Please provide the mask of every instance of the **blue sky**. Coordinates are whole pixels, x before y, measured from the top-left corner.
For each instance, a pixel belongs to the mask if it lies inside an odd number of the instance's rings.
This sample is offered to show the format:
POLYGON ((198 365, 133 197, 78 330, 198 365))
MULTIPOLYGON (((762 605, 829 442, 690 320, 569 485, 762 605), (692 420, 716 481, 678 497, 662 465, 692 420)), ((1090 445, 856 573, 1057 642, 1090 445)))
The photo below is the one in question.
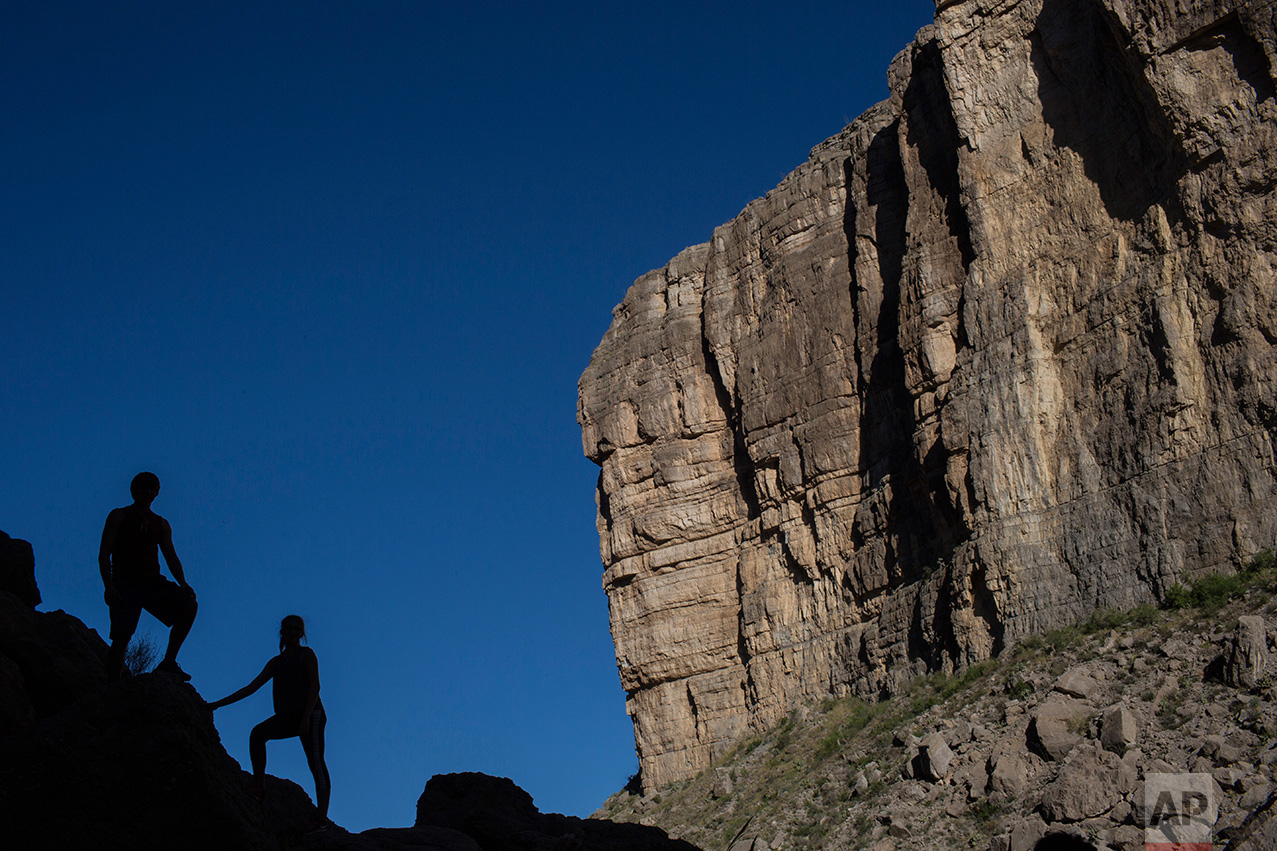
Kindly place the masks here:
MULTIPOLYGON (((153 469, 164 485, 154 508, 166 517, 202 610, 180 659, 210 701, 247 683, 274 652, 280 617, 303 614, 321 665, 335 821, 353 830, 411 824, 423 784, 435 773, 475 770, 513 778, 545 811, 587 816, 638 767, 608 632, 594 519, 595 467, 583 457, 575 417, 576 382, 631 281, 724 223, 805 159, 807 151, 885 95, 887 63, 933 15, 934 2, 661 3, 205 2, 108 3, 7 0, 0 9, 0 355, 0 530, 33 543, 45 610, 62 608, 107 633, 95 552, 106 512, 127 502, 132 474, 153 469)), ((269 689, 216 714, 227 750, 247 766, 247 730, 270 713, 269 689)), ((313 788, 297 742, 272 743, 267 770, 313 788)), ((140 630, 164 642, 164 628, 144 614, 140 630)))

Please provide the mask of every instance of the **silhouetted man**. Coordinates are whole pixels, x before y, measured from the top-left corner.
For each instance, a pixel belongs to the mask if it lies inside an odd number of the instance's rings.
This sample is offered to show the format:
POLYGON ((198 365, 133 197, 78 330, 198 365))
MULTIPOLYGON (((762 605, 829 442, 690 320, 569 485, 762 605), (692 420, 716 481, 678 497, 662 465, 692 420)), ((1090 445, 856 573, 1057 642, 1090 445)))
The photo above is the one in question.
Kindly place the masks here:
POLYGON ((134 501, 132 505, 112 510, 106 520, 99 552, 99 565, 105 588, 104 599, 110 610, 110 646, 107 665, 108 681, 115 682, 121 677, 129 642, 136 629, 141 611, 145 609, 171 629, 165 657, 155 669, 189 681, 190 677, 177 665, 176 656, 192 625, 197 609, 196 594, 186 581, 181 563, 173 549, 171 525, 149 508, 161 489, 159 479, 154 473, 143 472, 135 476, 130 487, 134 501), (176 584, 161 576, 158 552, 163 555, 176 584))

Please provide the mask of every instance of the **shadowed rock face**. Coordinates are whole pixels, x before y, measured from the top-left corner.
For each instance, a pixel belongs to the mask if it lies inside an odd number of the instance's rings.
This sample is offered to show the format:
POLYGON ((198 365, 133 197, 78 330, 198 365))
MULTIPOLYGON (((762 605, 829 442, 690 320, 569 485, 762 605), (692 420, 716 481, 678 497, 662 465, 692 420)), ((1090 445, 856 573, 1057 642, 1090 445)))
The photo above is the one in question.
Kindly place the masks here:
POLYGON ((41 597, 34 575, 34 555, 30 542, 11 538, 5 532, 0 532, 0 589, 15 595, 33 609, 41 603, 41 597))
POLYGON ((554 814, 543 814, 535 807, 532 797, 508 779, 492 777, 477 773, 435 775, 427 784, 418 802, 416 828, 442 829, 460 832, 473 839, 483 851, 698 851, 689 843, 670 838, 659 828, 637 824, 615 823, 600 819, 582 819, 554 814))
POLYGON ((1277 526, 1272 437, 1277 424, 1277 194, 1277 110, 1272 68, 1277 51, 1273 4, 1152 0, 971 0, 947 4, 889 68, 890 97, 815 149, 806 163, 712 236, 633 284, 580 382, 579 416, 586 454, 600 465, 598 524, 616 653, 647 787, 693 775, 745 733, 769 726, 803 699, 889 692, 920 671, 962 665, 989 656, 1019 636, 1067 624, 1096 607, 1124 608, 1158 599, 1169 586, 1271 546, 1277 526))
POLYGON ((294 783, 268 776, 266 807, 250 798, 248 777, 223 748, 209 712, 194 688, 162 673, 133 677, 108 689, 105 676, 106 645, 94 631, 66 612, 37 613, 13 595, 0 591, 0 716, 0 798, 5 848, 20 849, 278 849, 297 839, 316 814, 305 793, 294 783))
MULTIPOLYGON (((105 685, 105 645, 96 633, 65 612, 36 613, 11 594, 0 592, 0 665, 9 675, 0 675, 0 701, 9 722, 0 728, 0 808, 4 813, 4 847, 17 849, 210 848, 278 849, 279 841, 257 804, 249 798, 246 778, 222 747, 210 714, 192 688, 162 674, 128 678, 111 690, 105 685)), ((303 802, 306 795, 289 783, 303 802)))
POLYGON ((9 592, 0 589, 0 835, 5 851, 136 851, 182 849, 218 851, 400 851, 404 849, 458 851, 590 851, 594 849, 696 851, 693 845, 671 839, 659 828, 578 819, 538 812, 530 796, 509 780, 475 774, 442 776, 430 780, 419 804, 417 823, 412 828, 376 828, 354 835, 336 826, 314 832, 318 814, 300 785, 267 775, 264 803, 252 798, 250 776, 226 753, 203 698, 190 686, 164 674, 144 674, 108 687, 105 676, 106 645, 94 631, 66 612, 41 613, 9 592))

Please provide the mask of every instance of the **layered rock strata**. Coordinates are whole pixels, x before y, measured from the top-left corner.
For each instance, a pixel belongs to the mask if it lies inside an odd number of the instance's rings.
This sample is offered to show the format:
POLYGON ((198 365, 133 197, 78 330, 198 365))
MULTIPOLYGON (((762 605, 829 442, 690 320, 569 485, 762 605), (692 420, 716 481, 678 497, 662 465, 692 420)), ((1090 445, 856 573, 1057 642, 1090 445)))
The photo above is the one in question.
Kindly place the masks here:
POLYGON ((747 732, 768 727, 798 702, 827 695, 887 693, 922 670, 953 668, 994 654, 1018 636, 1066 624, 1095 607, 1124 608, 1159 598, 1170 586, 1272 544, 1277 525, 1272 435, 1277 424, 1277 193, 1274 3, 1215 0, 970 0, 938 3, 936 18, 889 68, 890 97, 812 151, 808 161, 712 236, 634 283, 580 382, 579 416, 586 454, 600 465, 598 526, 617 657, 646 785, 659 786, 694 774, 747 732))

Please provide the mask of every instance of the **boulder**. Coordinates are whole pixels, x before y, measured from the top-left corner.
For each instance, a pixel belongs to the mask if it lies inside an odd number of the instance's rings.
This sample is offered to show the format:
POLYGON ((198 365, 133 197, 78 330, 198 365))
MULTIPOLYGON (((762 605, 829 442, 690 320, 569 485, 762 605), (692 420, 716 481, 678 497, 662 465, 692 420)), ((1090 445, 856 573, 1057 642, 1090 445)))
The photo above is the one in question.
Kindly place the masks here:
POLYGON ((1027 743, 1030 748, 1045 758, 1057 762, 1063 760, 1083 738, 1080 730, 1084 729, 1089 718, 1096 712, 1090 705, 1065 697, 1050 698, 1035 709, 1030 720, 1027 733, 1027 743))
POLYGON ((699 851, 689 843, 671 838, 657 827, 540 813, 530 796, 510 780, 471 772, 433 776, 418 800, 415 828, 443 828, 470 836, 484 851, 548 851, 553 848, 600 851, 699 851))
POLYGON ((418 799, 415 826, 443 827, 470 835, 482 848, 506 847, 519 833, 535 830, 539 824, 541 815, 531 796, 509 779, 494 777, 479 773, 458 773, 433 776, 418 799))
POLYGON ((1106 709, 1101 718, 1100 740, 1103 747, 1120 755, 1136 744, 1138 740, 1139 727, 1137 718, 1131 710, 1122 703, 1106 709))
POLYGON ((715 770, 715 780, 711 794, 714 798, 719 799, 730 797, 733 793, 734 789, 734 783, 729 770, 720 768, 715 770))
POLYGON ((1007 843, 1007 851, 1032 851, 1040 840, 1046 835, 1047 827, 1043 819, 1035 814, 1021 820, 1012 827, 1007 843))
POLYGON ((1268 662, 1267 631, 1263 617, 1256 615, 1240 616, 1225 659, 1224 677, 1227 683, 1239 688, 1251 689, 1260 685, 1264 678, 1268 662))
POLYGON ((920 779, 939 781, 950 775, 954 754, 941 733, 935 732, 925 737, 919 745, 914 761, 914 769, 913 776, 920 779))
POLYGON ((1020 746, 999 746, 994 752, 989 761, 989 795, 994 804, 1018 798, 1025 792, 1030 780, 1031 768, 1029 758, 1020 746))
POLYGON ((36 611, 12 594, 0 592, 0 661, 0 712, 22 727, 54 713, 82 697, 100 692, 106 685, 105 661, 106 645, 97 634, 77 619, 61 611, 46 613, 36 611))
POLYGON ((1075 822, 1100 815, 1110 810, 1135 787, 1136 777, 1134 769, 1114 754, 1097 747, 1078 747, 1069 755, 1056 778, 1044 791, 1042 801, 1042 813, 1051 822, 1075 822))
POLYGON ((1089 700, 1095 694, 1099 687, 1097 682, 1085 668, 1076 667, 1068 670, 1061 676, 1053 686, 1053 690, 1060 693, 1085 700, 1089 700))

